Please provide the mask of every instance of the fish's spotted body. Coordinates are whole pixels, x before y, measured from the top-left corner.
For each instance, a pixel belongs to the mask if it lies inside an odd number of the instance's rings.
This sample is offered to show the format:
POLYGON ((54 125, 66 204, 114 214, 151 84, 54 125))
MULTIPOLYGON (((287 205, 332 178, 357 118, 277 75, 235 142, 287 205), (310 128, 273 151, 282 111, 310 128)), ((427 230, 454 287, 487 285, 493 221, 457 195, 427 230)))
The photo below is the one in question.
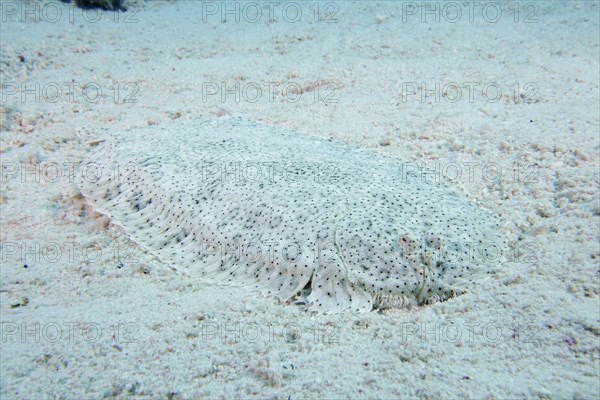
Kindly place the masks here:
POLYGON ((495 215, 462 199, 443 186, 403 177, 401 161, 343 144, 234 118, 210 121, 185 121, 131 130, 109 136, 84 164, 104 173, 83 174, 77 185, 95 210, 108 215, 137 243, 176 269, 210 283, 235 285, 286 301, 295 299, 317 312, 368 311, 376 307, 404 307, 429 303, 454 296, 497 269, 505 244, 495 215))

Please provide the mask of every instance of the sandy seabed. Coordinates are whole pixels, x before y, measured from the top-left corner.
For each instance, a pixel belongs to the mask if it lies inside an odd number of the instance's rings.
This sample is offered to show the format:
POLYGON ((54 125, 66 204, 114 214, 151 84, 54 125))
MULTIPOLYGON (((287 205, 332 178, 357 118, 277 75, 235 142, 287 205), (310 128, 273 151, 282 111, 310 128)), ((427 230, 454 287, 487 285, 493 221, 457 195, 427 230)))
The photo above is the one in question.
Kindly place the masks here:
POLYGON ((591 399, 600 397, 599 202, 599 3, 595 1, 377 2, 285 2, 275 3, 168 1, 130 3, 127 12, 84 11, 69 4, 49 2, 1 1, 1 141, 0 395, 1 399, 82 398, 382 398, 591 399), (73 182, 74 165, 84 160, 95 141, 112 132, 182 119, 215 118, 228 114, 321 137, 344 141, 404 161, 418 179, 438 180, 499 215, 509 236, 511 256, 494 278, 453 299, 417 309, 393 309, 365 314, 309 315, 300 308, 229 287, 210 286, 174 273, 148 254, 129 246, 121 229, 87 209, 73 182))

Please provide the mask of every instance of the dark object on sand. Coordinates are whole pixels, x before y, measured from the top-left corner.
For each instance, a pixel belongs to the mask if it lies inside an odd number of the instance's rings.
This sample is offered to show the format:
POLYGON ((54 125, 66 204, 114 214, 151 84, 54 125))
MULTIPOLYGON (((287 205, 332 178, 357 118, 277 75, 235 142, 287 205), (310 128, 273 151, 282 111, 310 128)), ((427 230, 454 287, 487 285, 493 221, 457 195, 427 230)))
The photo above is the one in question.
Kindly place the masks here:
MULTIPOLYGON (((126 0, 74 0, 75 5, 83 9, 88 9, 99 8, 103 10, 114 11, 127 11, 126 0)), ((71 3, 71 0, 61 0, 65 3, 71 3)))

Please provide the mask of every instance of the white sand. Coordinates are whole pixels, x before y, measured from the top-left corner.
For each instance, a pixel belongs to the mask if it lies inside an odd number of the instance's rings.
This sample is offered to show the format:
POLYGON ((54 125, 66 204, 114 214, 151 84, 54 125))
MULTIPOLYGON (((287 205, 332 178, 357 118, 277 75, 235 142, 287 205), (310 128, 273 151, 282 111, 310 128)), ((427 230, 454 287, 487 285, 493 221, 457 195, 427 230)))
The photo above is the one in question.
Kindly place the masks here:
POLYGON ((421 22, 421 16, 402 12, 411 2, 346 2, 320 3, 321 13, 339 7, 333 23, 315 23, 313 2, 299 3, 303 13, 298 23, 292 23, 293 9, 282 15, 283 4, 274 6, 276 20, 269 22, 266 12, 256 24, 209 14, 204 23, 201 1, 153 2, 120 14, 104 12, 98 22, 85 21, 79 9, 60 4, 61 16, 56 18, 54 5, 3 1, 1 35, 3 96, 0 153, 3 170, 1 204, 1 398, 401 398, 598 398, 600 391, 599 282, 599 2, 558 1, 539 3, 522 2, 516 23, 513 1, 501 1, 503 14, 497 23, 487 22, 476 5, 472 23, 466 6, 459 21, 421 22), (81 162, 89 148, 88 142, 112 131, 181 119, 210 118, 225 114, 237 115, 315 135, 339 139, 413 163, 440 164, 448 173, 461 164, 462 177, 448 184, 503 217, 516 257, 494 279, 453 300, 414 310, 392 310, 359 315, 311 316, 294 307, 234 289, 208 286, 174 274, 148 255, 115 259, 113 249, 126 243, 119 229, 82 210, 77 191, 65 174, 53 180, 53 164, 81 162), (420 94, 402 99, 403 82, 427 85, 478 82, 472 102, 465 87, 460 101, 420 99, 420 94), (269 82, 297 83, 307 90, 299 101, 284 101, 278 88, 273 102, 266 93, 269 82), (238 82, 249 94, 244 98, 203 96, 203 84, 232 87, 238 82), (480 88, 496 81, 504 93, 498 102, 485 101, 480 88), (14 84, 47 87, 46 96, 13 94, 14 84), (104 96, 95 104, 82 95, 81 86, 98 83, 104 96), (119 84, 122 98, 133 91, 126 84, 137 85, 136 103, 115 102, 114 85, 119 84), (21 161, 41 168, 49 176, 22 175, 21 161), (529 82, 539 89, 526 104, 513 89, 517 82, 526 99, 531 93, 529 82), (483 165, 500 167, 502 179, 495 181, 492 168, 484 180, 483 165), (58 102, 49 98, 57 84, 64 89, 58 102), (257 84, 265 90, 257 102, 251 102, 257 84), (101 254, 81 250, 96 242, 101 254), (79 84, 70 99, 66 82, 79 84), (63 250, 61 254, 42 252, 57 245, 63 250), (537 23, 522 23, 533 10, 537 23), (320 82, 321 102, 313 98, 320 82), (23 6, 34 10, 23 20, 23 6), (123 23, 123 16, 138 22, 123 23))

